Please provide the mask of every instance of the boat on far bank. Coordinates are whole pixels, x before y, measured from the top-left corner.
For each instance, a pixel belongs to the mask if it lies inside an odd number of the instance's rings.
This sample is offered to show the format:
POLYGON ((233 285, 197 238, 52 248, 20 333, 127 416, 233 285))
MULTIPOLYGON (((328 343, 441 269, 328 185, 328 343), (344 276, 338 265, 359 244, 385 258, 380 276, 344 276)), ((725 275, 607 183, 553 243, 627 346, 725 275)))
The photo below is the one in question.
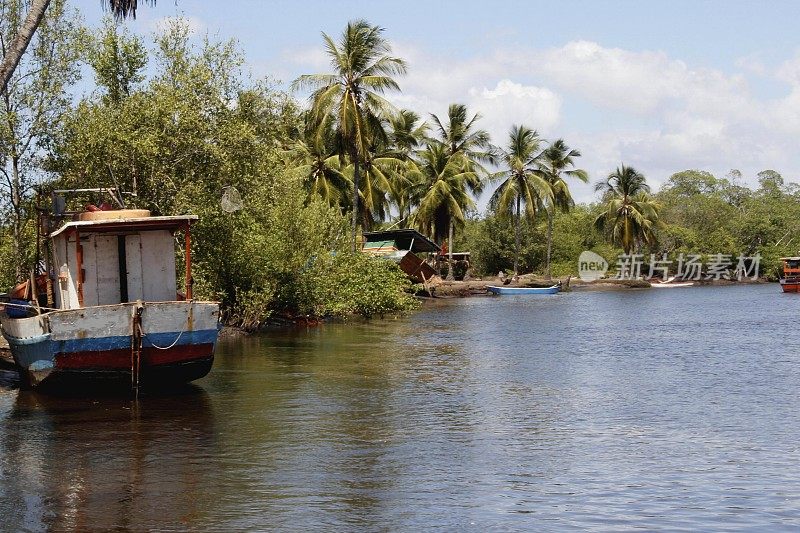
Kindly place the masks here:
POLYGON ((800 292, 800 257, 785 257, 780 259, 783 263, 783 272, 780 278, 780 283, 783 293, 796 293, 800 292))
POLYGON ((651 288, 674 288, 689 287, 694 285, 694 282, 690 281, 678 282, 674 281, 676 277, 670 277, 669 279, 660 281, 650 281, 651 288))
POLYGON ((559 285, 554 285, 549 287, 518 287, 496 286, 488 286, 487 289, 490 293, 497 295, 544 295, 555 294, 560 291, 559 285))

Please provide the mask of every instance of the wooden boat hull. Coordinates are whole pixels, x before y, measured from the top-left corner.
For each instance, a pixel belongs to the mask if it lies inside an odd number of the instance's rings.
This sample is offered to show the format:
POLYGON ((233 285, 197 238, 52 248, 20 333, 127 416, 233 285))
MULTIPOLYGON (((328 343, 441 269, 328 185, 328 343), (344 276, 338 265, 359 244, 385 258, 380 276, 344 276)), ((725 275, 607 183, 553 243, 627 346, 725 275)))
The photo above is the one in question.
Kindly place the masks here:
POLYGON ((796 279, 790 280, 784 279, 780 279, 780 283, 783 293, 796 293, 800 292, 800 280, 796 279))
POLYGON ((560 288, 556 285, 549 287, 538 288, 530 287, 516 287, 494 286, 488 286, 487 289, 490 293, 497 295, 546 295, 559 293, 560 288))
POLYGON ((141 354, 139 358, 139 382, 143 386, 185 382, 203 377, 210 371, 219 330, 219 305, 211 302, 175 302, 130 303, 55 311, 28 318, 16 319, 0 316, 0 324, 24 383, 31 387, 67 386, 80 382, 101 382, 130 388, 134 357, 134 316, 139 311, 141 318, 141 354))

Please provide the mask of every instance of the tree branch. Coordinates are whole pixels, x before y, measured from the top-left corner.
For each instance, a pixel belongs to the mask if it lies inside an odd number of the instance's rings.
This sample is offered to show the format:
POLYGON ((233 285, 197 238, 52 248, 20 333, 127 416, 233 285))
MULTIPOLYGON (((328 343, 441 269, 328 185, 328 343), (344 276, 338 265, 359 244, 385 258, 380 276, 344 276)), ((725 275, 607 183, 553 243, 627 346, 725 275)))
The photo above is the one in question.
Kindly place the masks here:
POLYGON ((50 0, 33 0, 27 16, 19 31, 9 46, 9 50, 4 55, 2 63, 0 65, 0 92, 4 92, 25 51, 30 43, 50 3, 50 0))

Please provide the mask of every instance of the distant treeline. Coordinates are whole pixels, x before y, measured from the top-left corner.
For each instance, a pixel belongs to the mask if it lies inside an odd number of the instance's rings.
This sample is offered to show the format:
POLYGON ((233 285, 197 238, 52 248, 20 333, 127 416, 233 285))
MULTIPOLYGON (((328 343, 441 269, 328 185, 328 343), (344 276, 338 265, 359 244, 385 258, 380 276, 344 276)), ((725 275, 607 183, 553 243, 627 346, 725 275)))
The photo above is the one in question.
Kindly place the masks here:
MULTIPOLYGON (((56 188, 112 186, 138 193, 131 203, 159 214, 199 214, 194 243, 195 296, 222 300, 230 322, 254 327, 274 315, 374 315, 414 308, 408 281, 393 264, 354 254, 361 231, 386 227, 415 227, 451 249, 472 251, 475 273, 548 271, 551 254, 553 275, 574 272, 580 251, 591 248, 610 255, 617 250, 761 253, 770 261, 796 248, 797 192, 772 171, 762 172, 757 192, 738 185, 739 176, 724 180, 690 170, 674 175, 660 192, 651 193, 641 172, 624 165, 596 185, 603 201, 592 205, 574 205, 569 184, 589 178, 579 167, 580 152, 561 139, 543 140, 531 125, 511 125, 508 138, 495 143, 481 127, 481 116, 454 102, 445 116, 424 116, 389 105, 385 93, 396 90, 406 62, 393 56, 382 30, 363 21, 350 22, 338 39, 325 36, 323 45, 331 60, 331 73, 300 76, 292 87, 299 93, 287 94, 266 81, 253 80, 243 68, 244 59, 233 42, 195 41, 184 21, 171 22, 148 43, 122 30, 111 19, 98 31, 89 33, 62 0, 55 1, 13 78, 0 109, 0 148, 3 154, 0 206, 0 282, 4 287, 27 277, 35 262, 35 195, 56 188), (96 89, 76 100, 72 95, 86 63, 91 68, 96 89), (233 188, 243 197, 243 209, 229 214, 219 205, 224 192, 233 188), (492 192, 488 213, 476 215, 476 198, 485 191, 492 192)), ((0 33, 8 43, 16 29, 0 20, 0 33)))

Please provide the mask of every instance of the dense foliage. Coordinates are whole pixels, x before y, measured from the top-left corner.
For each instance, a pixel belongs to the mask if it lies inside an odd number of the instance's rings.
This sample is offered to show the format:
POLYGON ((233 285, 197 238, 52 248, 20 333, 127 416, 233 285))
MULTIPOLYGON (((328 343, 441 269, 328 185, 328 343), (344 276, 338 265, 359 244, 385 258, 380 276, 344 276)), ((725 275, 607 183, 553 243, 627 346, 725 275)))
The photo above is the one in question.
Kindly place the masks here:
MULTIPOLYGON (((302 128, 302 114, 293 99, 264 82, 252 83, 240 70, 242 59, 232 42, 206 42, 195 47, 186 23, 173 23, 158 36, 150 54, 142 41, 122 32, 110 21, 88 45, 85 56, 93 69, 99 89, 62 114, 60 127, 51 132, 41 166, 50 173, 42 189, 118 186, 137 195, 125 197, 129 207, 145 208, 162 215, 190 213, 201 217, 193 230, 193 296, 223 301, 229 322, 254 327, 275 314, 324 316, 357 313, 369 316, 413 308, 415 302, 406 292, 409 285, 395 265, 353 255, 343 212, 316 199, 308 199, 302 181, 286 169, 283 159, 284 148, 292 143, 302 128), (232 187, 243 197, 243 208, 230 214, 221 208, 220 198, 232 187)), ((7 254, 7 239, 2 240, 3 265, 15 264, 7 254)), ((23 243, 30 251, 34 239, 23 239, 23 243)), ((14 280, 5 277, 4 286, 14 280)))
MULTIPOLYGON (((379 315, 414 308, 408 281, 394 264, 357 254, 358 231, 386 226, 417 228, 450 250, 472 251, 472 274, 482 275, 513 271, 562 276, 575 273, 578 254, 590 248, 611 260, 622 251, 657 255, 686 253, 763 255, 762 271, 774 276, 779 256, 795 253, 800 219, 800 189, 771 170, 760 172, 756 191, 743 186, 735 170, 724 179, 693 169, 673 174, 660 191, 651 191, 644 174, 625 164, 597 183, 598 204, 573 204, 570 182, 589 178, 579 167, 581 153, 562 139, 547 141, 526 125, 514 125, 499 149, 480 126, 480 115, 455 102, 444 116, 425 117, 390 105, 384 94, 398 89, 407 64, 393 55, 383 29, 360 20, 348 24, 338 41, 324 35, 332 73, 304 75, 293 85, 310 89, 308 106, 266 81, 253 81, 242 67, 244 60, 233 42, 197 41, 184 22, 172 22, 147 43, 125 32, 111 19, 92 36, 59 0, 37 34, 50 42, 35 43, 0 107, 0 143, 4 193, 0 200, 0 281, 4 287, 28 276, 34 261, 36 188, 44 193, 54 188, 117 186, 135 195, 125 196, 128 206, 150 209, 154 214, 197 214, 201 218, 193 230, 194 296, 222 300, 228 321, 253 328, 273 316, 379 315), (66 95, 81 71, 81 60, 90 66, 98 89, 73 101, 66 95), (220 200, 232 191, 242 197, 241 209, 223 210, 220 200), (478 197, 486 190, 492 195, 487 213, 475 214, 478 197)), ((0 6, 20 6, 19 0, 0 0, 0 6)), ((6 40, 14 29, 0 27, 6 40)))
MULTIPOLYGON (((660 190, 652 195, 649 201, 658 205, 658 219, 647 239, 641 239, 633 251, 644 254, 646 264, 651 253, 660 258, 665 253, 674 260, 679 254, 700 254, 706 259, 715 254, 725 254, 733 257, 761 255, 761 274, 775 280, 779 272, 779 257, 798 254, 800 229, 800 187, 793 183, 787 184, 779 173, 769 170, 758 173, 759 187, 754 190, 741 185, 742 175, 734 169, 726 178, 718 178, 707 172, 695 170, 686 170, 672 175, 660 190)), ((577 258, 583 250, 594 250, 612 262, 623 250, 621 242, 611 243, 596 227, 597 218, 607 215, 608 204, 575 205, 568 213, 558 212, 555 217, 553 244, 553 274, 559 276, 577 273, 577 258)), ((514 253, 513 230, 512 225, 491 212, 484 217, 470 221, 464 234, 456 243, 459 249, 470 249, 473 253, 473 265, 477 274, 497 274, 499 270, 512 271, 514 253)), ((523 230, 522 271, 545 273, 546 268, 546 253, 544 249, 546 221, 543 217, 523 230)))

